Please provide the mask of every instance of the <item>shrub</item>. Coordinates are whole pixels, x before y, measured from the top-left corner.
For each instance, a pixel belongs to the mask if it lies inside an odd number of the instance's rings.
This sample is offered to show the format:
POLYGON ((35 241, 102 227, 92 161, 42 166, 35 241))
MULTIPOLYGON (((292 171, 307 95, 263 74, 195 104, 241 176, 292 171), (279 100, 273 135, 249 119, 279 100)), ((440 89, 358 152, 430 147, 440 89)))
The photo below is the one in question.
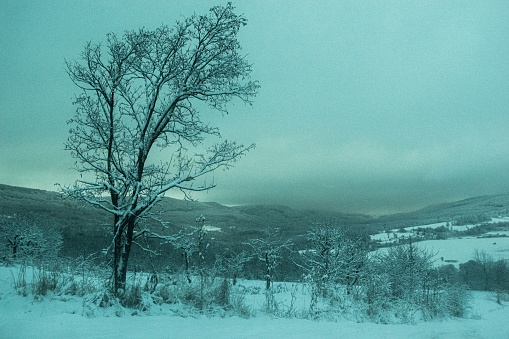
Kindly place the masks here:
POLYGON ((230 303, 230 296, 231 290, 230 283, 226 280, 228 279, 224 278, 222 283, 221 284, 218 288, 216 294, 216 298, 215 298, 217 303, 224 308, 228 308, 231 306, 230 303))
POLYGON ((243 318, 250 318, 253 314, 253 313, 251 309, 246 303, 245 299, 245 295, 240 293, 241 294, 234 294, 231 299, 231 301, 232 313, 237 315, 243 318))
POLYGON ((48 292, 58 292, 63 282, 62 273, 57 270, 51 270, 51 271, 44 267, 32 270, 34 275, 32 282, 32 291, 35 296, 44 296, 48 294, 48 292))
POLYGON ((20 265, 17 270, 17 274, 15 275, 11 272, 13 279, 13 287, 15 288, 16 292, 17 293, 25 297, 29 294, 29 285, 27 282, 26 273, 27 275, 27 266, 25 265, 20 265))
POLYGON ((373 319, 379 319, 382 313, 391 313, 397 318, 404 322, 413 322, 418 313, 425 319, 447 316, 463 316, 468 306, 468 297, 465 287, 457 282, 457 273, 455 268, 450 266, 443 268, 433 268, 433 254, 421 249, 411 242, 408 244, 391 248, 386 252, 370 260, 370 272, 364 281, 365 291, 363 300, 367 305, 367 314, 373 319))
POLYGON ((455 317, 464 317, 470 307, 471 295, 468 291, 465 286, 461 285, 448 285, 444 287, 444 292, 442 298, 442 306, 446 313, 455 317))
POLYGON ((142 276, 140 275, 134 274, 131 282, 126 284, 126 289, 123 294, 119 295, 119 299, 122 306, 133 309, 138 309, 144 312, 148 307, 146 303, 144 303, 142 281, 142 276))
POLYGON ((52 228, 46 229, 28 219, 10 218, 0 218, 0 258, 9 263, 16 263, 32 265, 49 262, 57 258, 62 245, 62 237, 60 233, 52 228))

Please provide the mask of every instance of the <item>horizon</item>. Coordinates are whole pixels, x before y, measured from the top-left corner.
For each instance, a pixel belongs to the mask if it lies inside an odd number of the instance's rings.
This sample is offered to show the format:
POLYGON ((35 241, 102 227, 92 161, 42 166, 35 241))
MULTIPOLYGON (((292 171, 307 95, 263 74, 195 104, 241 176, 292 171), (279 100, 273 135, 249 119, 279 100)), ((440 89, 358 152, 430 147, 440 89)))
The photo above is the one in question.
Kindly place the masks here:
MULTIPOLYGON (((457 200, 449 201, 443 201, 420 207, 419 208, 405 211, 400 211, 391 213, 375 214, 343 210, 331 210, 316 208, 311 208, 292 206, 285 204, 254 203, 238 204, 226 204, 215 201, 205 200, 189 200, 182 197, 173 197, 165 195, 162 198, 176 199, 182 201, 188 201, 194 203, 202 203, 206 204, 209 203, 218 204, 225 207, 231 208, 247 206, 279 206, 297 211, 307 211, 323 213, 336 213, 346 215, 351 215, 368 216, 374 218, 376 218, 408 213, 418 212, 419 210, 442 205, 443 204, 453 204, 472 199, 487 197, 492 197, 505 195, 509 195, 509 192, 502 192, 493 194, 472 196, 457 200)), ((7 186, 16 189, 39 190, 39 191, 62 194, 65 194, 57 190, 49 190, 38 188, 21 186, 11 185, 0 182, 0 186, 7 186)))
MULTIPOLYGON (((192 195, 199 201, 213 201, 224 205, 277 204, 293 207, 378 215, 412 211, 431 205, 509 191, 509 136, 506 132, 509 121, 509 30, 509 2, 465 3, 433 1, 385 2, 355 2, 263 1, 249 3, 233 1, 237 13, 244 14, 249 23, 240 30, 238 38, 248 60, 253 66, 252 78, 260 82, 261 88, 251 108, 235 101, 228 116, 206 110, 201 111, 204 120, 218 127, 224 139, 257 146, 228 171, 216 171, 207 178, 218 185, 211 191, 192 195)), ((73 97, 80 91, 66 75, 64 62, 77 60, 87 41, 104 42, 107 34, 168 25, 196 13, 205 15, 214 4, 196 0, 186 2, 154 0, 143 2, 114 0, 106 2, 25 1, 3 2, 0 14, 0 113, 3 123, 0 135, 0 183, 56 192, 54 184, 71 185, 80 175, 72 169, 74 160, 64 149, 69 127, 65 122, 74 116, 73 97)), ((169 192, 167 196, 179 198, 178 192, 169 192)))

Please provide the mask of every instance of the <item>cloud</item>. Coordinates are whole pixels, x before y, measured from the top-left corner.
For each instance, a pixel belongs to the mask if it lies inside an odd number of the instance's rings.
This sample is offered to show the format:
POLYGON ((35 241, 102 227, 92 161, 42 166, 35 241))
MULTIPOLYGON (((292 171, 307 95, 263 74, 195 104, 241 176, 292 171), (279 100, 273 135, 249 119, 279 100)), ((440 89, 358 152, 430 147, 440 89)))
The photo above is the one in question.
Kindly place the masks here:
MULTIPOLYGON (((253 78, 259 80, 262 87, 252 108, 235 103, 228 117, 203 111, 206 120, 219 127, 224 137, 248 144, 255 142, 258 146, 229 171, 212 174, 218 187, 197 198, 225 203, 279 203, 293 206, 368 212, 401 211, 470 196, 509 191, 509 138, 507 134, 509 98, 509 27, 506 22, 509 14, 509 3, 478 2, 467 4, 438 1, 399 4, 387 2, 300 2, 262 1, 237 3, 238 12, 245 14, 250 22, 240 32, 241 43, 249 61, 253 63, 253 78)), ((103 42, 107 33, 171 23, 194 12, 205 13, 210 5, 199 1, 186 2, 148 1, 140 5, 130 1, 125 5, 112 1, 99 4, 83 2, 64 5, 12 2, 1 13, 2 42, 0 72, 0 110, 3 126, 0 135, 0 182, 52 190, 55 182, 72 183, 77 174, 70 170, 73 161, 68 153, 62 151, 68 128, 65 123, 73 115, 72 98, 78 91, 66 77, 63 59, 75 60, 86 41, 103 42), (113 7, 117 14, 109 16, 113 7)))

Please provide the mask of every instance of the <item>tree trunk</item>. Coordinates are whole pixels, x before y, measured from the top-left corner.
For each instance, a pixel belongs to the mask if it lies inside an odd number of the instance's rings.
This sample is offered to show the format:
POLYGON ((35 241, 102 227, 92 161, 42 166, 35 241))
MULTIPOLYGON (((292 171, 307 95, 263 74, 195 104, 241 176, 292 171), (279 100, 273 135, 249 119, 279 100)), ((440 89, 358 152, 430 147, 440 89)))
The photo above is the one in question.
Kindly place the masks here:
POLYGON ((120 229, 114 236, 114 260, 113 265, 114 287, 114 294, 119 297, 125 291, 126 271, 126 266, 122 259, 122 253, 124 249, 123 242, 123 235, 120 229))
POLYGON ((271 270, 269 257, 268 253, 265 253, 265 257, 266 269, 267 269, 266 274, 266 290, 268 290, 270 289, 271 281, 271 270))
POLYGON ((16 259, 17 253, 18 243, 19 245, 18 235, 15 235, 12 241, 9 239, 6 240, 10 243, 10 244, 12 247, 12 258, 15 259, 16 259))
POLYGON ((114 233, 114 260, 113 265, 114 287, 114 292, 117 297, 121 296, 125 293, 128 262, 132 245, 132 241, 136 220, 136 216, 131 216, 119 226, 120 228, 114 233), (126 234, 124 236, 124 231, 127 228, 126 234))
POLYGON ((189 256, 186 249, 184 248, 183 247, 183 251, 182 255, 184 259, 185 269, 186 277, 189 284, 193 283, 190 277, 189 266, 190 266, 189 261, 189 256))

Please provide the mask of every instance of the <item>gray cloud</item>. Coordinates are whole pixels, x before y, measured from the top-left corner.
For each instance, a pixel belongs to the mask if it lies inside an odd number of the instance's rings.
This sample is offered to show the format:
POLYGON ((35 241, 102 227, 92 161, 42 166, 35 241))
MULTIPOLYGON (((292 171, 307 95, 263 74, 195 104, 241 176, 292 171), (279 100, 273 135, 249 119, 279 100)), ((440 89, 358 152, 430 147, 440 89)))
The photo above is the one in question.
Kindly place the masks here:
MULTIPOLYGON (((220 127, 224 137, 258 145, 235 169, 213 174, 218 187, 196 198, 227 203, 278 203, 292 206, 378 213, 408 210, 436 202, 449 201, 475 195, 509 191, 509 136, 506 131, 509 124, 509 28, 506 19, 509 14, 509 2, 463 3, 435 1, 405 3, 372 1, 354 2, 272 1, 238 2, 238 11, 248 16, 249 22, 239 36, 262 88, 252 108, 235 103, 229 116, 212 115, 206 118, 220 127)), ((72 158, 62 150, 68 129, 65 123, 73 114, 72 97, 77 91, 64 73, 64 59, 74 60, 87 40, 103 41, 106 33, 169 24, 193 12, 204 13, 210 5, 199 1, 186 2, 148 1, 140 5, 133 1, 93 1, 82 3, 44 3, 16 1, 5 4, 0 16, 0 74, 0 112, 2 119, 0 139, 0 182, 52 190, 54 182, 71 183, 77 175, 71 170, 72 158)))

